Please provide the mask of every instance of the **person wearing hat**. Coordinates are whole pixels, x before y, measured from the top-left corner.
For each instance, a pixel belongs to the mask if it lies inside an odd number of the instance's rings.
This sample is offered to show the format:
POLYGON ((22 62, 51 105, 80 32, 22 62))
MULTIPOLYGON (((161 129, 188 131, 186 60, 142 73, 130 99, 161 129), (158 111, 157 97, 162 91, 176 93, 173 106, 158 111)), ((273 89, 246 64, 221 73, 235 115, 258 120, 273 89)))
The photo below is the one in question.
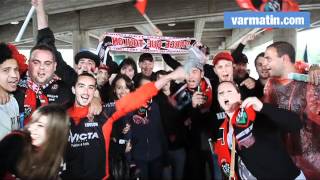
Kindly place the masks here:
MULTIPOLYGON (((230 52, 226 51, 222 51, 215 55, 213 59, 214 73, 218 76, 219 82, 228 81, 234 82, 233 67, 234 60, 230 52)), ((211 111, 214 115, 213 120, 215 122, 214 126, 212 130, 214 133, 216 138, 218 130, 218 129, 221 124, 225 118, 225 113, 223 109, 219 105, 218 99, 213 97, 213 101, 211 111)), ((243 98, 251 97, 254 96, 256 97, 257 90, 247 88, 247 86, 239 86, 241 85, 236 83, 239 87, 242 99, 243 98)), ((213 86, 213 91, 212 93, 217 97, 218 94, 217 89, 217 85, 220 83, 214 83, 213 86)))
POLYGON ((78 75, 84 73, 82 72, 87 72, 92 74, 96 74, 100 65, 100 58, 95 54, 89 51, 82 51, 76 54, 74 59, 75 61, 75 71, 76 71, 78 75))
POLYGON ((186 163, 186 177, 193 179, 199 178, 200 179, 206 179, 205 166, 207 162, 210 166, 210 172, 213 172, 212 161, 210 154, 210 149, 207 142, 207 138, 210 137, 211 124, 211 118, 207 118, 211 114, 209 109, 210 109, 212 102, 212 88, 209 79, 204 77, 204 69, 202 63, 198 62, 193 64, 193 65, 190 69, 186 79, 186 83, 179 84, 177 87, 173 87, 173 94, 169 98, 172 102, 175 108, 181 111, 181 117, 178 118, 184 121, 185 130, 187 134, 187 139, 189 146, 187 146, 186 163))
MULTIPOLYGON (((83 51, 76 54, 75 59, 75 70, 65 62, 61 54, 57 49, 55 45, 55 38, 53 33, 48 25, 48 20, 46 17, 46 13, 44 7, 44 0, 32 0, 32 5, 35 6, 37 15, 38 32, 37 39, 37 44, 45 44, 53 49, 54 54, 56 62, 56 67, 54 73, 67 85, 70 90, 73 85, 74 87, 78 74, 78 73, 87 72, 96 72, 100 64, 99 57, 93 53, 87 51, 83 51)), ((90 111, 89 115, 97 115, 102 111, 101 100, 100 96, 98 91, 97 91, 93 100, 90 105, 90 111)), ((69 96, 72 97, 72 95, 69 96)))
MULTIPOLYGON (((233 65, 235 61, 231 54, 228 51, 224 51, 219 53, 213 58, 214 71, 218 77, 219 78, 219 82, 224 81, 234 81, 234 76, 233 65)), ((250 89, 247 85, 243 85, 243 83, 235 82, 236 83, 239 85, 242 96, 244 98, 252 96, 256 96, 256 92, 254 88, 250 89)))
POLYGON ((150 78, 153 81, 157 80, 156 79, 156 75, 153 71, 154 65, 154 61, 153 56, 149 53, 144 53, 140 55, 139 60, 139 64, 138 62, 139 67, 141 70, 141 72, 136 74, 133 79, 133 80, 137 85, 140 80, 142 75, 143 75, 150 78))

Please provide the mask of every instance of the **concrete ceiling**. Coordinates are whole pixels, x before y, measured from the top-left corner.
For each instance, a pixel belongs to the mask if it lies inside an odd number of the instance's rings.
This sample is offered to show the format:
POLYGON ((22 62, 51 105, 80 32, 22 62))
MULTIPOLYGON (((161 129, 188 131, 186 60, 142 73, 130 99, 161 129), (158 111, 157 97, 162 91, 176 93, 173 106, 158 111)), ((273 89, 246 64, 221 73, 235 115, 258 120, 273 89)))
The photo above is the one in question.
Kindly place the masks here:
MULTIPOLYGON (((95 48, 97 44, 97 38, 104 32, 115 32, 141 34, 152 34, 150 27, 133 6, 130 0, 87 0, 83 1, 75 0, 47 0, 46 8, 49 19, 49 25, 54 32, 57 40, 57 44, 59 48, 72 48, 73 34, 76 31, 86 32, 89 36, 89 47, 95 48)), ((231 11, 240 10, 235 1, 236 0, 227 0, 223 1, 219 0, 149 0, 146 13, 152 20, 163 32, 164 36, 189 37, 194 37, 210 47, 213 53, 219 49, 226 49, 234 47, 245 34, 251 31, 246 29, 240 30, 224 29, 223 24, 223 11, 231 11), (176 26, 168 26, 169 23, 174 23, 176 26)), ((15 38, 30 7, 30 0, 0 0, 0 40, 6 42, 12 42, 15 38), (19 25, 13 25, 9 23, 13 21, 20 21, 19 25)), ((297 0, 303 9, 312 12, 312 21, 314 27, 319 26, 320 22, 320 0, 297 0)), ((21 48, 29 48, 33 46, 33 38, 36 31, 33 31, 33 23, 30 22, 21 42, 16 44, 21 48)))

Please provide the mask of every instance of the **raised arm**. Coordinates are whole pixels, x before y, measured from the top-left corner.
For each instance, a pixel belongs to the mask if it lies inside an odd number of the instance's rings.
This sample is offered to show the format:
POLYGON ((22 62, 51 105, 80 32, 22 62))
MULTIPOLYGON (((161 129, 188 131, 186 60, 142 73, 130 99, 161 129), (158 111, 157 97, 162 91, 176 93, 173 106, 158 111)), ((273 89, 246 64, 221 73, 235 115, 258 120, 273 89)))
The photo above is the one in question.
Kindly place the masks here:
POLYGON ((173 59, 171 55, 167 54, 162 54, 162 56, 164 60, 164 61, 167 65, 173 69, 175 69, 179 67, 180 65, 181 67, 181 63, 180 63, 176 60, 174 58, 173 59))
POLYGON ((285 109, 279 108, 267 103, 262 103, 258 98, 254 97, 250 97, 246 99, 245 99, 242 104, 241 106, 243 107, 247 107, 252 106, 255 111, 259 112, 264 114, 282 130, 286 132, 292 132, 297 131, 302 128, 302 123, 298 114, 295 113, 285 109))
POLYGON ((35 6, 37 15, 38 31, 37 40, 37 44, 39 44, 44 43, 49 45, 55 49, 55 54, 57 63, 56 74, 71 88, 74 84, 77 74, 74 69, 65 62, 61 54, 57 49, 55 45, 55 38, 53 33, 49 27, 48 24, 48 19, 45 12, 44 5, 44 0, 32 0, 32 5, 35 6))
POLYGON ((120 111, 124 114, 126 114, 137 109, 143 105, 154 96, 157 95, 158 91, 169 82, 172 80, 183 79, 185 78, 185 73, 182 67, 180 67, 176 69, 176 70, 169 74, 160 78, 156 82, 147 84, 142 86, 135 91, 131 93, 117 101, 116 102, 116 111, 120 111))
POLYGON ((231 54, 236 64, 237 64, 238 60, 237 56, 238 57, 241 57, 243 53, 243 51, 248 42, 253 40, 255 37, 255 35, 253 34, 248 34, 248 36, 247 34, 239 44, 236 49, 231 53, 233 54, 231 54))

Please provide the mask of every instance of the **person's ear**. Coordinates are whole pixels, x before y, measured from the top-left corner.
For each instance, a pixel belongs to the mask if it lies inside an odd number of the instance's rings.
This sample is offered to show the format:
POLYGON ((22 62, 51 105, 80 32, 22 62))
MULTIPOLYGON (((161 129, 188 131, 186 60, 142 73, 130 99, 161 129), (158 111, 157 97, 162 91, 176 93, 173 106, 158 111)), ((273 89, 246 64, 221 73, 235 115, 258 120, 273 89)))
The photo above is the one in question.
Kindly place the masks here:
POLYGON ((217 74, 216 69, 214 66, 213 69, 215 73, 216 74, 217 74))
POLYGON ((98 67, 95 67, 94 72, 92 73, 97 74, 98 72, 98 67))
POLYGON ((286 63, 291 63, 290 57, 286 54, 285 54, 281 57, 283 57, 283 61, 286 63))
POLYGON ((75 88, 76 87, 72 86, 72 93, 75 94, 75 88))
POLYGON ((201 78, 204 78, 204 71, 201 71, 201 78))
POLYGON ((55 60, 54 65, 54 71, 56 71, 57 63, 55 60))

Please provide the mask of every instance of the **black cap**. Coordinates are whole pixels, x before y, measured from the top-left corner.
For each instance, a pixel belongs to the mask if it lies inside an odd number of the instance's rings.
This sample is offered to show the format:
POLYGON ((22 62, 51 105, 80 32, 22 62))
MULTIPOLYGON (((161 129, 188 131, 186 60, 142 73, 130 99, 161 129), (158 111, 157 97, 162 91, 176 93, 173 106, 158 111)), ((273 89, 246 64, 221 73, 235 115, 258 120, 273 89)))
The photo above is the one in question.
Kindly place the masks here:
POLYGON ((83 58, 85 58, 90 59, 94 61, 96 65, 96 67, 99 67, 100 65, 100 60, 99 56, 89 51, 82 51, 78 53, 75 56, 75 64, 78 64, 80 59, 83 58))

